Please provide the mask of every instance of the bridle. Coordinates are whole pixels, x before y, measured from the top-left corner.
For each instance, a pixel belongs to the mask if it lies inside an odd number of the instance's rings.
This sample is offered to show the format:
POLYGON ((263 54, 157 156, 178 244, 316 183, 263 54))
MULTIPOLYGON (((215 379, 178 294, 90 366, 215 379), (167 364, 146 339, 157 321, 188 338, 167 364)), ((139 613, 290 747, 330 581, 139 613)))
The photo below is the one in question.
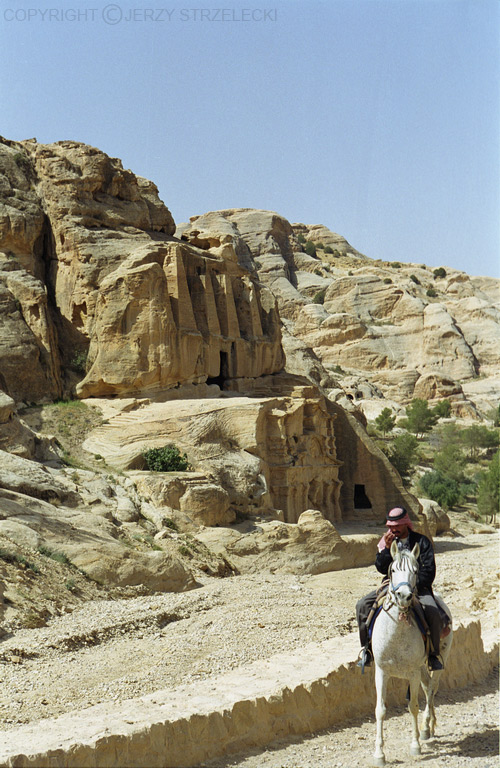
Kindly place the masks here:
POLYGON ((416 587, 416 578, 418 571, 418 564, 412 562, 414 559, 408 551, 408 554, 401 552, 398 556, 397 560, 393 560, 389 567, 388 575, 389 585, 386 599, 383 606, 384 610, 388 611, 392 605, 397 606, 402 618, 406 617, 411 607, 416 587), (407 560, 408 570, 404 572, 415 576, 413 584, 407 580, 402 581, 394 585, 392 584, 393 571, 400 569, 393 566, 398 566, 403 558, 407 560), (397 592, 402 586, 407 586, 411 594, 411 598, 406 606, 401 605, 397 596, 397 592))

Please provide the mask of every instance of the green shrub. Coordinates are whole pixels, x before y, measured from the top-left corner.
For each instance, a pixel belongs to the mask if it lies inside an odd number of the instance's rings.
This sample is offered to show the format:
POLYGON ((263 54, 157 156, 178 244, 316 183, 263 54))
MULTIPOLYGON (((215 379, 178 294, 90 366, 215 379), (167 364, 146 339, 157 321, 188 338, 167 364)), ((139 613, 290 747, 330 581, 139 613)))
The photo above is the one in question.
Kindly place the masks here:
POLYGON ((447 477, 437 470, 433 470, 424 474, 419 481, 419 489, 425 497, 429 498, 435 501, 446 510, 455 506, 462 498, 462 490, 459 483, 451 477, 447 477))
POLYGON ((410 280, 412 280, 415 284, 419 285, 421 284, 420 281, 416 275, 412 274, 411 276, 410 274, 410 280))
POLYGON ((21 152, 14 153, 13 159, 17 166, 22 170, 26 172, 31 170, 31 164, 30 160, 27 155, 21 152))
POLYGON ((88 352, 87 350, 81 350, 74 353, 70 363, 70 368, 76 372, 81 373, 86 373, 88 352))
POLYGON ((64 565, 73 566, 72 562, 66 554, 62 552, 52 550, 44 545, 42 545, 37 549, 40 554, 64 565))
POLYGON ((304 244, 306 243, 306 239, 304 235, 305 234, 300 233, 297 235, 297 239, 299 243, 304 244))
POLYGON ((419 452, 417 438, 408 433, 403 433, 395 438, 393 445, 389 449, 385 451, 389 459, 402 478, 408 477, 413 470, 417 461, 419 452))
POLYGON ((173 444, 168 444, 160 448, 152 448, 144 451, 142 455, 145 461, 148 470, 158 472, 166 472, 185 471, 189 469, 190 465, 186 454, 181 454, 178 448, 173 444))
POLYGON ((490 416, 491 420, 492 420, 495 427, 500 427, 500 405, 498 405, 497 408, 492 410, 490 416))
POLYGON ((34 573, 40 573, 40 572, 37 566, 26 559, 23 555, 19 555, 8 551, 3 548, 0 548, 0 559, 8 563, 12 564, 16 564, 26 569, 26 570, 30 570, 34 573))
POLYGON ((323 304, 325 299, 326 292, 326 288, 323 288, 315 294, 312 300, 313 303, 318 304, 323 304))
POLYGON ((392 268, 399 269, 401 268, 401 264, 398 262, 391 262, 390 265, 392 268))
POLYGON ((316 249, 320 250, 324 250, 325 248, 325 247, 321 242, 317 242, 316 244, 315 242, 316 249))
POLYGON ((500 440, 499 432, 495 429, 491 430, 483 425, 478 425, 474 424, 460 432, 460 438, 462 442, 469 450, 469 455, 470 459, 477 459, 479 453, 479 449, 483 448, 485 449, 498 447, 500 440))
POLYGON ((446 270, 442 267, 433 270, 434 279, 447 277, 446 276, 446 270))
POLYGON ((426 292, 426 295, 431 298, 436 298, 438 295, 437 291, 434 288, 430 287, 432 288, 428 288, 426 292))
POLYGON ((433 413, 440 418, 448 418, 451 413, 451 402, 447 399, 443 399, 436 404, 432 410, 433 413))
POLYGON ((309 256, 316 257, 316 247, 314 243, 312 241, 308 240, 305 245, 304 249, 305 253, 309 255, 309 256))
POLYGON ((492 523, 499 511, 500 501, 500 451, 497 451, 490 464, 488 470, 480 475, 477 500, 478 510, 479 514, 485 517, 490 517, 492 523))
POLYGON ((332 254, 334 253, 333 248, 332 250, 331 246, 327 245, 324 249, 325 253, 332 254))
POLYGON ((387 277, 382 281, 386 284, 392 284, 392 279, 388 277, 387 277))

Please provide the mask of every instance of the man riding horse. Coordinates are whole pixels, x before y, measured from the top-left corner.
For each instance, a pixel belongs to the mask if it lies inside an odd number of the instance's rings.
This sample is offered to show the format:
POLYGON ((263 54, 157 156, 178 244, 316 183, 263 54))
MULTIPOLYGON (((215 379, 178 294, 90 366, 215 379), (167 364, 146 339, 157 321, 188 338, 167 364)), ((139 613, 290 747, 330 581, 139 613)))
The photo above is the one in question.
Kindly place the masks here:
MULTIPOLYGON (((379 542, 375 565, 379 572, 387 576, 392 559, 390 550, 392 542, 396 540, 399 550, 412 550, 416 543, 420 544, 419 567, 417 582, 417 592, 430 632, 430 650, 428 661, 430 671, 443 670, 443 665, 439 658, 440 637, 443 626, 441 615, 433 595, 432 587, 436 569, 432 542, 424 535, 414 531, 412 523, 406 510, 402 507, 397 507, 388 512, 386 524, 388 529, 379 542)), ((361 658, 358 664, 362 669, 372 664, 372 658, 367 621, 377 596, 377 591, 375 590, 359 600, 356 606, 356 612, 362 649, 361 658)))

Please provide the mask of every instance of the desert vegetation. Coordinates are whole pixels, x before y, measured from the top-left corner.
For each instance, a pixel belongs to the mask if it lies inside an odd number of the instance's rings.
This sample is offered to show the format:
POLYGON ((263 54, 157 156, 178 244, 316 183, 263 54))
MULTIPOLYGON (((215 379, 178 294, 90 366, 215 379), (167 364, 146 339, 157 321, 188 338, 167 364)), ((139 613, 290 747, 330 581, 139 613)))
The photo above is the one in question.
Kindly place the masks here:
POLYGON ((406 417, 399 420, 389 407, 384 408, 374 421, 369 432, 378 438, 378 444, 401 476, 408 489, 416 495, 436 501, 446 510, 461 508, 467 509, 472 516, 491 522, 495 521, 499 506, 499 495, 500 431, 498 427, 498 410, 492 413, 493 426, 483 423, 464 423, 463 419, 450 420, 451 402, 445 398, 431 408, 427 400, 415 398, 406 408, 406 417))

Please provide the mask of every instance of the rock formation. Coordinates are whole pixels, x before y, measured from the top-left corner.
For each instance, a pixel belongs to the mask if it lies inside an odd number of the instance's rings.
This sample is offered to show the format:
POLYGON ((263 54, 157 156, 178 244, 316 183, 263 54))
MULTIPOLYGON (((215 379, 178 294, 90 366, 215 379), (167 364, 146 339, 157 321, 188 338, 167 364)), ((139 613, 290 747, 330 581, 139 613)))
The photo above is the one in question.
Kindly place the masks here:
MULTIPOLYGON (((483 398, 471 396, 475 392, 474 381, 480 376, 494 377, 499 366, 497 338, 500 334, 500 282, 492 278, 474 278, 450 268, 437 275, 425 266, 371 261, 353 249, 343 238, 321 226, 292 225, 274 212, 232 209, 194 217, 189 224, 178 225, 177 234, 189 241, 203 242, 208 251, 223 231, 227 249, 230 237, 237 257, 255 266, 259 276, 277 298, 284 329, 285 346, 292 349, 293 363, 303 366, 301 372, 331 388, 338 386, 334 380, 339 369, 361 379, 369 377, 370 383, 377 386, 383 396, 405 404, 413 397, 439 398, 450 397, 457 414, 475 414, 474 402, 483 414, 496 403, 494 395, 486 406, 483 398), (297 361, 301 341, 316 357, 297 361), (463 384, 468 386, 471 402, 466 402, 463 384), (315 243, 315 253, 306 247, 315 243)), ((287 369, 291 365, 287 349, 287 369)), ((498 400, 497 384, 494 388, 498 400)))
POLYGON ((397 473, 365 433, 363 413, 380 411, 388 401, 401 408, 411 397, 451 398, 455 412, 484 412, 496 391, 499 313, 496 281, 470 277, 454 270, 436 276, 424 267, 373 262, 355 250, 343 237, 319 225, 292 224, 274 212, 234 208, 197 216, 177 228, 153 183, 124 169, 120 161, 82 143, 64 141, 49 145, 0 139, 0 449, 20 464, 6 462, 0 477, 0 535, 28 546, 64 545, 70 560, 98 580, 106 579, 121 587, 146 583, 153 589, 187 589, 195 583, 190 569, 179 556, 196 558, 204 545, 209 547, 195 566, 221 573, 232 567, 223 559, 210 560, 216 534, 202 528, 227 527, 246 518, 264 520, 267 532, 257 543, 235 527, 220 552, 224 558, 256 546, 263 556, 252 567, 264 566, 274 548, 306 573, 345 562, 361 562, 363 552, 345 547, 335 527, 347 522, 379 521, 388 507, 403 503, 423 530, 429 530, 419 502, 406 492, 397 473), (49 402, 62 397, 76 397, 95 404, 104 415, 101 426, 86 429, 83 447, 105 471, 81 469, 72 485, 61 463, 61 447, 53 436, 29 426, 23 415, 28 404, 49 402), (144 449, 175 443, 193 465, 189 472, 157 475, 145 471, 144 449), (192 548, 176 538, 201 532, 192 548), (117 470, 125 474, 108 483, 103 474, 117 470), (80 544, 91 539, 92 551, 80 544))

